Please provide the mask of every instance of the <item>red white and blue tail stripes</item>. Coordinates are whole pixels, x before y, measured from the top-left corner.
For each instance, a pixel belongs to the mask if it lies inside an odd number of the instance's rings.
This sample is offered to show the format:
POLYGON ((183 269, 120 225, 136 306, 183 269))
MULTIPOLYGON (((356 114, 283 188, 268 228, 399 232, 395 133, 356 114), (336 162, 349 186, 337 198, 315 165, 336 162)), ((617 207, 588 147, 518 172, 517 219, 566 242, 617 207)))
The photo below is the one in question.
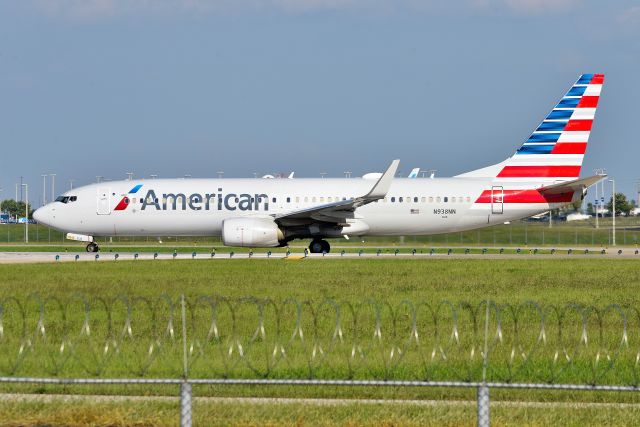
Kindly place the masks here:
POLYGON ((593 122, 604 78, 604 74, 583 74, 531 135, 510 159, 504 162, 502 168, 497 175, 498 178, 514 179, 521 179, 542 178, 555 180, 560 179, 576 179, 579 175, 583 159, 593 122))

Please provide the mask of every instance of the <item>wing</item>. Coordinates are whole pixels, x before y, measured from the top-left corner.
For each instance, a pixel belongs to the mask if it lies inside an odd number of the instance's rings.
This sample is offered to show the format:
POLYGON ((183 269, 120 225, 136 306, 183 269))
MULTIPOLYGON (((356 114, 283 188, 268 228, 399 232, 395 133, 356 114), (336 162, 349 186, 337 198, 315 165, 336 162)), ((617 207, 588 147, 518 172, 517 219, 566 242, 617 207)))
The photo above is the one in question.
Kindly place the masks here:
POLYGON ((282 225, 295 225, 304 222, 321 222, 338 224, 345 223, 348 218, 356 218, 355 214, 355 210, 359 207, 381 199, 385 197, 398 168, 399 160, 394 160, 383 174, 376 182, 368 193, 362 196, 327 204, 319 205, 308 208, 275 215, 273 220, 282 225))

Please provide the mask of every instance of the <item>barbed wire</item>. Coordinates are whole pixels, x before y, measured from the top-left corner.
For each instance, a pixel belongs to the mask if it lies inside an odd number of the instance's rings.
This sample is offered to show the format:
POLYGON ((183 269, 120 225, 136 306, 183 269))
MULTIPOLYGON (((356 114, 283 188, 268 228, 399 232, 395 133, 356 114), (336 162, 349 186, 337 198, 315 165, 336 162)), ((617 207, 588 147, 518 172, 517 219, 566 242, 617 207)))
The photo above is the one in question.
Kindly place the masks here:
POLYGON ((0 376, 97 377, 117 378, 127 376, 166 378, 181 378, 185 363, 189 378, 371 379, 382 380, 536 382, 543 383, 610 384, 637 386, 640 382, 640 311, 635 307, 613 304, 600 307, 577 304, 553 305, 527 301, 516 304, 501 304, 491 301, 476 303, 444 301, 436 302, 405 300, 397 303, 369 298, 357 302, 326 299, 313 301, 288 298, 279 300, 250 297, 232 298, 205 295, 185 297, 185 337, 183 333, 181 297, 132 297, 123 295, 111 298, 81 295, 65 298, 34 295, 21 298, 9 296, 0 299, 0 376))

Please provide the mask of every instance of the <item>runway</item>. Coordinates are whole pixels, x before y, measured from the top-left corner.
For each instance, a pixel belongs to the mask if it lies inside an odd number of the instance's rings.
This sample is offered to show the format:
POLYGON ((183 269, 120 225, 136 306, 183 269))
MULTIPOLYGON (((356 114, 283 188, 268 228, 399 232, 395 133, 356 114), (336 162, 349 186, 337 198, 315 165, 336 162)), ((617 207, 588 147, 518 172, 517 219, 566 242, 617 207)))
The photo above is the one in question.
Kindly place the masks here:
POLYGON ((464 253, 465 248, 455 248, 450 254, 447 249, 441 249, 432 253, 424 250, 413 253, 408 250, 396 254, 388 252, 360 252, 354 248, 351 252, 342 251, 325 254, 306 254, 301 250, 292 252, 288 256, 280 252, 270 255, 268 251, 244 252, 236 253, 230 252, 224 253, 194 252, 164 253, 104 252, 97 254, 82 252, 0 252, 0 264, 48 263, 65 262, 113 262, 154 260, 158 261, 177 260, 204 260, 265 259, 292 261, 338 259, 412 259, 417 260, 440 259, 489 259, 494 260, 517 259, 567 259, 578 258, 601 259, 640 259, 640 255, 635 248, 610 249, 603 254, 601 249, 595 248, 586 253, 584 249, 579 250, 557 249, 552 255, 547 248, 545 253, 537 253, 532 249, 523 250, 519 253, 490 253, 477 253, 482 248, 472 248, 476 253, 464 253))

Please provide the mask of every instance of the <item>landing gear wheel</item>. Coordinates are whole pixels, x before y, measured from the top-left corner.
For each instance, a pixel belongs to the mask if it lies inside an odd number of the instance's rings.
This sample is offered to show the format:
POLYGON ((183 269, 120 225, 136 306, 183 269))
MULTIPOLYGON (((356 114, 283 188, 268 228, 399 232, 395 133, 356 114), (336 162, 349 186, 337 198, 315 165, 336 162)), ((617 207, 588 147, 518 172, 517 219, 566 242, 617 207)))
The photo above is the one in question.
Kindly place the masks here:
POLYGON ((312 241, 309 246, 309 251, 312 253, 329 253, 330 251, 330 244, 326 241, 321 239, 317 239, 312 241))
POLYGON ((97 243, 93 242, 90 242, 86 247, 86 251, 90 253, 96 253, 99 251, 99 247, 97 243))

